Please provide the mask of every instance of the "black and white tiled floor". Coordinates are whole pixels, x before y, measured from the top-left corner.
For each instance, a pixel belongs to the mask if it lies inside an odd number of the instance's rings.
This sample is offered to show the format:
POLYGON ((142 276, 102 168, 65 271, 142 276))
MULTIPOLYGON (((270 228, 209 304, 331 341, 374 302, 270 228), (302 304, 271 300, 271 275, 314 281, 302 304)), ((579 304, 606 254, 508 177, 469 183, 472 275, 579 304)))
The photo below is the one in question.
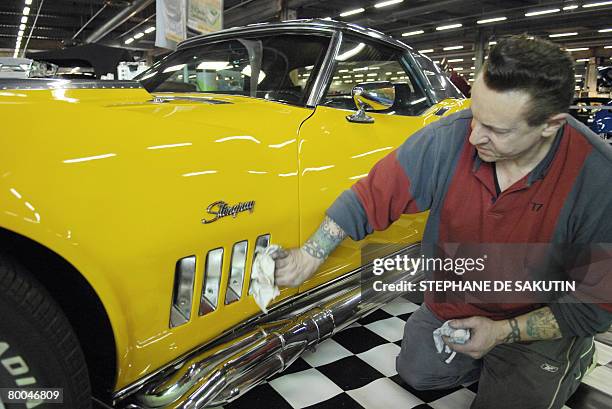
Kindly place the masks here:
MULTIPOLYGON (((405 321, 419 306, 403 298, 399 298, 320 344, 315 352, 309 352, 299 358, 285 371, 253 389, 240 398, 225 406, 224 409, 424 409, 468 409, 475 396, 478 384, 441 391, 418 391, 403 383, 395 369, 395 358, 399 352, 405 321)), ((579 409, 595 408, 600 409, 612 409, 612 347, 597 342, 599 366, 585 378, 581 387, 564 408, 579 409)))

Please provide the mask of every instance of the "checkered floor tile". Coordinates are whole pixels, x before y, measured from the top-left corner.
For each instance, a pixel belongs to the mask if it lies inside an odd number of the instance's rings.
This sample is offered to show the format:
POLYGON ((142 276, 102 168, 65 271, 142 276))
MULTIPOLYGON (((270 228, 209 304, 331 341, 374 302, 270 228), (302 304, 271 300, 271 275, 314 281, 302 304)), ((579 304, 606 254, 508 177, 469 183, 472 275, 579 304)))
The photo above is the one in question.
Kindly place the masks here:
MULTIPOLYGON (((400 297, 361 320, 318 346, 316 351, 307 353, 301 357, 283 373, 275 376, 228 405, 223 409, 427 409, 467 409, 477 394, 478 383, 448 390, 418 391, 405 384, 395 370, 395 358, 399 352, 405 321, 419 306, 400 297)), ((581 387, 564 408, 579 409, 595 408, 600 409, 612 409, 612 347, 597 342, 599 367, 586 377, 581 387)))

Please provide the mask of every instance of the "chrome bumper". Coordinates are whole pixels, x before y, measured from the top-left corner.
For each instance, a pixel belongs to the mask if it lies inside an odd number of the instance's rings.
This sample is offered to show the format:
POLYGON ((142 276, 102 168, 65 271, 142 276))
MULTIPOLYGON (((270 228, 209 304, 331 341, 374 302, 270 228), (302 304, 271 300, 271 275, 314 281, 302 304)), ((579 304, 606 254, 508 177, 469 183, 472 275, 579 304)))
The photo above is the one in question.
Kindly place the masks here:
MULTIPOLYGON (((285 369, 307 350, 315 348, 317 344, 401 294, 397 293, 376 292, 369 285, 362 285, 364 277, 389 283, 404 281, 419 281, 422 273, 400 272, 388 272, 378 277, 372 277, 372 265, 368 264, 336 281, 277 306, 269 313, 255 318, 134 385, 116 393, 114 397, 114 406, 118 408, 143 409, 163 408, 192 409, 226 404, 240 396, 269 377, 285 369)), ((420 245, 412 245, 387 257, 420 255, 420 245)))

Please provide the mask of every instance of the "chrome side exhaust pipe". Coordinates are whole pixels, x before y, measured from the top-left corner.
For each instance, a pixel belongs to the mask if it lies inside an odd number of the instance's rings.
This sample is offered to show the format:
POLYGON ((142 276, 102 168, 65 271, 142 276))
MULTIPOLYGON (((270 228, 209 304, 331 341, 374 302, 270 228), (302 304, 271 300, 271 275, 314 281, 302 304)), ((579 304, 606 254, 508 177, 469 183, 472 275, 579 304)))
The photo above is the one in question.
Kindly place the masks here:
MULTIPOLYGON (((369 313, 395 298, 402 293, 376 292, 369 283, 378 280, 387 283, 420 280, 421 274, 405 271, 387 272, 381 277, 372 277, 372 265, 367 265, 341 279, 311 293, 278 306, 268 315, 259 317, 212 343, 203 350, 198 351, 169 367, 151 376, 139 385, 119 392, 115 396, 116 407, 138 409, 170 408, 191 409, 222 405, 234 400, 269 377, 284 370, 303 353, 369 313)), ((420 245, 414 245, 387 257, 404 256, 414 257, 420 255, 420 245)))

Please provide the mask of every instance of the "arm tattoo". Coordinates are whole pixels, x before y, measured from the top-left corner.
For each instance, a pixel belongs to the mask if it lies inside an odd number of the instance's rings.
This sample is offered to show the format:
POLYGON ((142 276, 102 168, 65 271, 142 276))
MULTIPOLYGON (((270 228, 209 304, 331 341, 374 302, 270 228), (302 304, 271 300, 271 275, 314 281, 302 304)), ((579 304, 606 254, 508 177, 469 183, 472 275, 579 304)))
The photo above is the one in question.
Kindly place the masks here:
POLYGON ((303 247, 311 256, 325 260, 329 255, 342 241, 347 235, 332 219, 327 216, 317 230, 306 242, 303 247))
POLYGON ((506 343, 511 343, 520 341, 521 338, 519 324, 516 318, 511 318, 507 320, 511 330, 508 334, 504 339, 503 342, 506 343))
POLYGON ((532 312, 529 315, 526 322, 526 331, 528 336, 535 339, 553 339, 560 338, 562 335, 558 324, 551 310, 547 307, 532 312))

